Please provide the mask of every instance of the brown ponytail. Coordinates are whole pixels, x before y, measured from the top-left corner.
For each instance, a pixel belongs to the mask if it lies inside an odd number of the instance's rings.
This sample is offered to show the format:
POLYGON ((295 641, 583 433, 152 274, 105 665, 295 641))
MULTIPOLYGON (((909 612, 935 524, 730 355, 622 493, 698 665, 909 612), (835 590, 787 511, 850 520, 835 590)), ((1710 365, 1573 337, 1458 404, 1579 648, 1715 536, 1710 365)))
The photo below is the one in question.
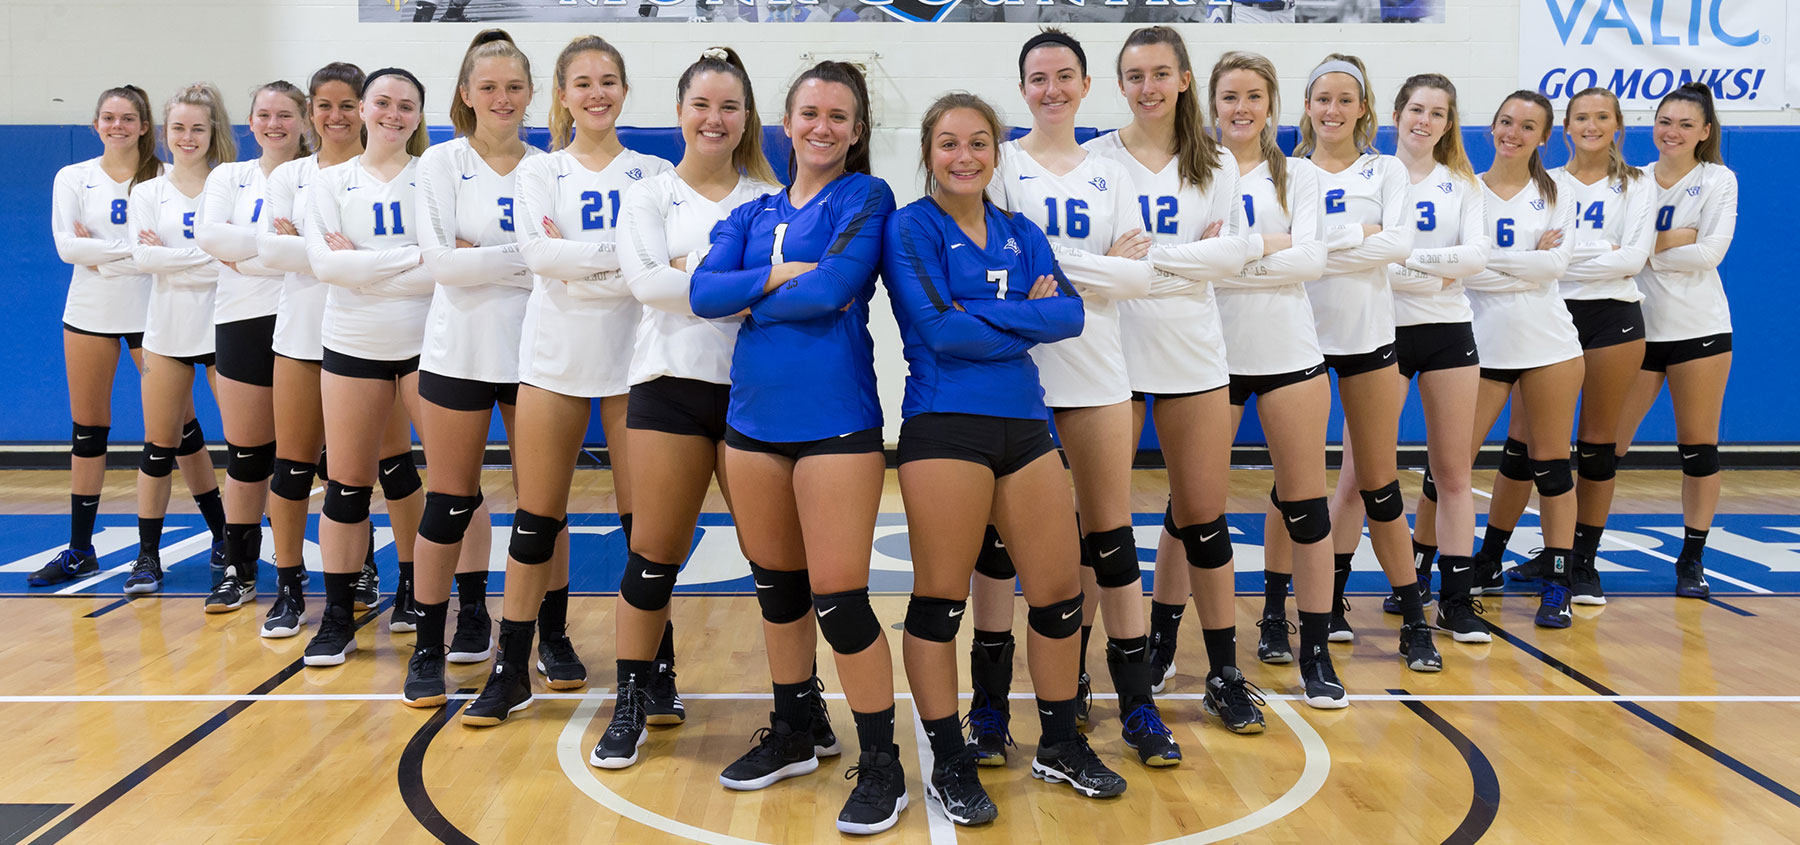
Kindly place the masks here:
MULTIPOLYGON (((784 107, 786 112, 792 112, 794 96, 804 83, 813 79, 841 84, 851 89, 856 101, 856 119, 861 135, 848 152, 845 165, 846 171, 871 175, 870 152, 873 123, 869 95, 863 74, 854 64, 827 60, 820 62, 799 76, 789 89, 784 107)), ((795 156, 790 148, 789 165, 790 180, 796 165, 795 156)))
POLYGON ((1696 145, 1695 156, 1698 161, 1722 165, 1721 142, 1721 129, 1716 113, 1712 91, 1706 84, 1698 82, 1689 82, 1678 87, 1663 98, 1657 108, 1657 115, 1671 102, 1688 102, 1696 105, 1701 111, 1708 130, 1708 136, 1696 145))
MULTIPOLYGON (((1276 71, 1271 61, 1259 54, 1246 51, 1231 51, 1222 55, 1209 76, 1208 96, 1216 105, 1217 91, 1220 80, 1226 73, 1240 70, 1252 72, 1262 77, 1268 88, 1268 116, 1259 135, 1259 148, 1268 167, 1277 198, 1284 212, 1289 214, 1286 191, 1288 186, 1287 157, 1278 144, 1276 124, 1279 113, 1279 91, 1276 71)), ((1215 108, 1214 119, 1216 133, 1218 116, 1215 108)))
POLYGON ((592 51, 601 53, 611 58, 617 68, 620 87, 630 91, 625 63, 622 54, 606 40, 596 35, 585 35, 577 37, 567 44, 559 54, 555 64, 553 79, 555 92, 551 97, 550 115, 548 121, 551 149, 560 150, 573 142, 574 130, 573 117, 569 109, 561 101, 561 93, 567 83, 568 69, 574 58, 585 52, 592 51))
POLYGON ((129 102, 138 116, 143 127, 143 132, 136 143, 137 163, 130 183, 130 187, 157 177, 161 173, 163 164, 157 155, 157 138, 156 129, 146 92, 133 84, 103 90, 96 102, 94 121, 98 120, 100 110, 108 99, 118 97, 129 102))
MULTIPOLYGON (((1555 181, 1544 166, 1542 158, 1542 146, 1548 139, 1554 115, 1552 104, 1544 95, 1532 89, 1522 89, 1509 95, 1501 102, 1500 109, 1504 108, 1507 103, 1517 100, 1531 103, 1541 109, 1544 115, 1544 124, 1541 138, 1532 152, 1528 162, 1528 167, 1531 179, 1546 202, 1554 204, 1557 198, 1557 189, 1555 181)), ((1495 119, 1496 123, 1500 112, 1497 108, 1495 119)))
POLYGON ((475 64, 481 58, 498 57, 509 58, 518 62, 529 88, 531 84, 531 72, 529 60, 504 29, 486 29, 476 35, 465 53, 456 82, 456 93, 453 97, 449 113, 455 132, 458 136, 468 136, 476 130, 477 118, 473 108, 464 99, 475 64))
POLYGON ((1114 67, 1117 73, 1122 63, 1125 50, 1135 46, 1167 45, 1177 57, 1179 71, 1189 78, 1188 89, 1177 94, 1174 123, 1175 152, 1181 182, 1202 191, 1207 188, 1220 162, 1218 144, 1205 130, 1204 108, 1200 102, 1197 87, 1193 84, 1191 58, 1182 36, 1173 28, 1165 26, 1152 26, 1137 29, 1127 36, 1114 67))

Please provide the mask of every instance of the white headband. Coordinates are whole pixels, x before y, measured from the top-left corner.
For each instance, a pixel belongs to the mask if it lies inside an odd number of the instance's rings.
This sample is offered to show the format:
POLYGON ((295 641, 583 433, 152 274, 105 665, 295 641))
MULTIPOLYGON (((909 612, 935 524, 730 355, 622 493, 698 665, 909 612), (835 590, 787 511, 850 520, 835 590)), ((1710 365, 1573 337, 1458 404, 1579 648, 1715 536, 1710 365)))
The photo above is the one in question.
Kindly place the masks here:
POLYGON ((1366 98, 1367 87, 1362 74, 1353 63, 1341 60, 1332 60, 1324 63, 1317 67, 1311 74, 1305 88, 1306 94, 1310 99, 1310 92, 1315 82, 1324 75, 1331 73, 1344 73, 1355 79, 1366 98))

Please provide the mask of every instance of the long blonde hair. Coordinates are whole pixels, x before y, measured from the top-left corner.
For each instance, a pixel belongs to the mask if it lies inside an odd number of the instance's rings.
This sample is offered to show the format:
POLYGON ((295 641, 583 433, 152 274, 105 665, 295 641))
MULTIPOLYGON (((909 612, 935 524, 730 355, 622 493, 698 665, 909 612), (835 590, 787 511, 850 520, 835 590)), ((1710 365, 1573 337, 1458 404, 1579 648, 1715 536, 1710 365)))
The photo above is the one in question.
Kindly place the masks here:
POLYGON ((1433 147, 1433 159, 1443 165, 1455 176, 1471 184, 1477 180, 1463 142, 1455 85, 1444 75, 1433 73, 1413 75, 1404 82, 1395 99, 1394 110, 1396 116, 1403 111, 1415 92, 1421 88, 1431 88, 1444 92, 1448 99, 1448 124, 1444 134, 1433 147))
MULTIPOLYGON (((1360 99, 1364 107, 1364 115, 1357 120, 1353 128, 1353 142, 1358 150, 1364 152, 1374 152, 1374 142, 1379 124, 1369 93, 1371 87, 1366 67, 1360 58, 1350 54, 1332 53, 1321 62, 1320 66, 1333 62, 1345 62, 1355 67, 1361 77, 1359 81, 1360 99)), ((1317 137, 1310 118, 1303 115, 1299 128, 1300 138, 1293 154, 1297 157, 1309 157, 1317 148, 1317 137)), ((1309 84, 1305 93, 1309 105, 1312 86, 1309 84)))
POLYGON ((531 83, 531 72, 529 60, 504 29, 488 29, 477 34, 466 51, 459 72, 456 84, 456 94, 452 99, 449 113, 456 135, 465 136, 472 134, 477 127, 477 117, 473 108, 464 101, 463 96, 466 92, 476 63, 479 59, 492 57, 509 58, 518 62, 525 78, 529 90, 531 83))
POLYGON ((780 183, 762 149, 763 126, 757 109, 751 81, 741 57, 730 47, 713 47, 702 52, 701 57, 688 66, 679 78, 677 85, 677 109, 684 103, 687 90, 695 78, 704 73, 718 73, 731 76, 739 82, 744 92, 745 129, 732 154, 732 162, 738 173, 767 184, 780 183))
POLYGON ((1212 69, 1208 84, 1208 100, 1214 104, 1213 120, 1215 135, 1218 131, 1217 92, 1221 78, 1227 73, 1241 70, 1255 73, 1262 77, 1268 88, 1268 114, 1259 136, 1259 148, 1268 167, 1278 201, 1285 212, 1289 212, 1286 193, 1288 184, 1287 159, 1277 140, 1276 122, 1279 112, 1279 90, 1275 67, 1270 60, 1259 54, 1246 51, 1232 51, 1223 54, 1212 69))
POLYGON ((208 170, 222 163, 236 160, 236 143, 234 130, 219 89, 211 83, 201 82, 186 86, 168 100, 163 111, 163 122, 166 128, 170 111, 176 105, 190 105, 205 108, 208 113, 210 132, 206 158, 208 170))
POLYGON ((1603 97, 1612 111, 1617 128, 1610 139, 1608 150, 1607 176, 1609 181, 1617 181, 1622 185, 1626 185, 1643 175, 1642 170, 1629 164, 1624 157, 1622 150, 1622 138, 1625 126, 1620 103, 1615 92, 1603 87, 1590 87, 1579 92, 1571 97, 1566 108, 1564 122, 1565 134, 1564 139, 1572 157, 1575 151, 1571 135, 1568 131, 1574 112, 1574 104, 1583 97, 1594 96, 1603 97))

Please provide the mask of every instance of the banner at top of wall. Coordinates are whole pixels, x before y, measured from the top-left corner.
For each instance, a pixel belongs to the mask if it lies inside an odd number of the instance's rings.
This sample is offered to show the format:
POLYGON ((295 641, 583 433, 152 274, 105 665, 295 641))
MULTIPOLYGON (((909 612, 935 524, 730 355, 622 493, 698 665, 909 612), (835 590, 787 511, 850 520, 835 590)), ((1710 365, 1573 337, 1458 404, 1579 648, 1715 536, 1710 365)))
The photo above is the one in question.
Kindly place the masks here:
POLYGON ((1445 0, 358 0, 361 21, 366 22, 686 22, 806 23, 825 22, 961 22, 1278 23, 1386 23, 1443 22, 1445 0))
POLYGON ((1519 69, 1521 87, 1539 91, 1560 104, 1587 87, 1603 87, 1617 94, 1625 110, 1653 110, 1662 97, 1688 81, 1699 81, 1711 87, 1720 110, 1779 110, 1789 105, 1789 51, 1795 51, 1787 23, 1789 0, 1520 0, 1519 69))

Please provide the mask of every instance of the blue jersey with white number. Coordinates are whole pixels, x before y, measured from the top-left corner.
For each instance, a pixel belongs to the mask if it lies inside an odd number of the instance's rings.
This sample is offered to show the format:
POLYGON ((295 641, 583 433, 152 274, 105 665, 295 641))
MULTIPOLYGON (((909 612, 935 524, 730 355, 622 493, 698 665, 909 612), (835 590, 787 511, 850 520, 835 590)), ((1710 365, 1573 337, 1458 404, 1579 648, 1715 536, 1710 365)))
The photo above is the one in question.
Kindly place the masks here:
POLYGON ((749 437, 773 443, 816 440, 879 427, 883 421, 875 388, 872 341, 867 325, 886 219, 896 206, 892 191, 884 181, 865 174, 846 172, 797 209, 785 191, 767 194, 740 206, 714 228, 711 249, 691 279, 690 303, 696 316, 715 320, 748 310, 733 353, 728 424, 749 437), (763 293, 772 265, 790 261, 817 263, 818 267, 791 280, 773 292, 763 293))
POLYGON ((902 416, 931 412, 962 413, 1011 418, 1047 419, 1039 372, 1029 352, 1034 346, 1080 335, 1084 324, 1083 302, 1062 272, 1041 229, 1022 214, 1010 214, 986 203, 986 245, 977 245, 935 201, 924 197, 890 217, 883 247, 882 273, 901 333, 909 367, 902 416), (1032 300, 1026 298, 1037 277, 1056 276, 1059 295, 1032 300))

